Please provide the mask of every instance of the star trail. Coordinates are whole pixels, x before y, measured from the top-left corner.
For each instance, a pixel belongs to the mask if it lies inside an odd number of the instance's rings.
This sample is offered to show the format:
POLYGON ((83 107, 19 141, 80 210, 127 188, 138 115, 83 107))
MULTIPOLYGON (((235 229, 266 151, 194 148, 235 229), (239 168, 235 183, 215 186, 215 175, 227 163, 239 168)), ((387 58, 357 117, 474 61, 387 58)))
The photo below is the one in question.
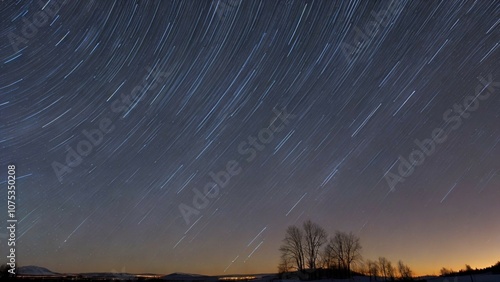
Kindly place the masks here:
MULTIPOLYGON (((208 274, 277 272, 279 247, 287 226, 311 219, 332 233, 337 229, 359 235, 365 259, 381 256, 406 262, 419 274, 437 274, 441 267, 485 267, 498 261, 500 225, 498 221, 500 192, 500 102, 499 43, 500 5, 498 1, 264 1, 252 0, 122 1, 6 0, 1 2, 0 54, 1 186, 6 188, 7 166, 15 163, 17 176, 17 257, 19 265, 38 265, 60 272, 109 272, 117 268, 138 273, 163 273, 180 272, 208 274)), ((0 239, 3 251, 7 240, 6 216, 2 217, 0 239)), ((1 200, 2 215, 7 209, 7 200, 1 200)))

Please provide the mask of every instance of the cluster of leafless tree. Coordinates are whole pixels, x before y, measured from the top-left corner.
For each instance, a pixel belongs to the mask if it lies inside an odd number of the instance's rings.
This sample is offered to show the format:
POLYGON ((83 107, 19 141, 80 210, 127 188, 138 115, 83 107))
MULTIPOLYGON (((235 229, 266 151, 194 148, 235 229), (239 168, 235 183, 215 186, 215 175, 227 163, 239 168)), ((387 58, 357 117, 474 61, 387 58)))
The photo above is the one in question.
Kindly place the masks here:
POLYGON ((278 269, 281 273, 293 271, 303 272, 305 270, 315 270, 319 268, 328 269, 332 268, 345 270, 347 273, 351 273, 351 266, 361 260, 361 246, 359 238, 351 233, 337 232, 332 237, 328 238, 328 235, 324 228, 309 220, 303 223, 302 228, 292 225, 287 228, 285 237, 280 248, 281 256, 281 262, 278 269))
POLYGON ((379 257, 378 260, 365 260, 365 266, 366 268, 365 273, 375 280, 379 277, 383 279, 383 281, 393 281, 397 278, 401 281, 411 281, 413 275, 411 270, 408 265, 404 264, 403 261, 399 260, 397 268, 392 265, 391 261, 390 261, 384 257, 379 257))
MULTIPOLYGON (((312 273, 318 270, 334 270, 344 276, 351 276, 353 266, 358 266, 358 271, 375 278, 379 277, 385 280, 396 280, 396 268, 392 266, 391 262, 385 258, 381 257, 376 261, 369 260, 365 261, 362 260, 360 239, 352 233, 348 233, 337 231, 333 236, 329 237, 325 229, 310 220, 306 220, 301 227, 294 225, 288 227, 280 249, 281 255, 281 260, 277 270, 281 273, 287 273, 292 272, 303 273, 305 272, 312 273)), ((399 260, 397 268, 400 280, 411 280, 412 272, 409 267, 399 260)))

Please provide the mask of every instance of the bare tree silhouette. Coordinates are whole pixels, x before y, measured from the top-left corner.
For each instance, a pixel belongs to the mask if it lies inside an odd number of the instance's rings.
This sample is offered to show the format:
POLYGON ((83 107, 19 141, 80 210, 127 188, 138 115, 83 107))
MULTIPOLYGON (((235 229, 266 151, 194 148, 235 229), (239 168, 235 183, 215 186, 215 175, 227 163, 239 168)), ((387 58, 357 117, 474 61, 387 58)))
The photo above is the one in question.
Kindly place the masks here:
POLYGON ((316 265, 319 261, 319 253, 320 247, 326 243, 327 238, 327 234, 325 230, 317 224, 312 222, 311 220, 307 220, 303 225, 305 237, 305 244, 306 262, 309 269, 314 270, 317 268, 316 265))
POLYGON ((411 281, 412 279, 412 272, 408 265, 404 264, 402 260, 399 260, 398 263, 398 270, 400 278, 403 281, 411 281))
POLYGON ((305 261, 304 246, 304 234, 301 229, 296 226, 292 225, 287 228, 285 237, 282 245, 280 248, 280 252, 282 253, 282 257, 284 257, 288 259, 295 264, 296 270, 300 272, 304 270, 305 261))
POLYGON ((383 277, 384 281, 388 281, 388 279, 392 280, 392 282, 395 278, 395 270, 390 261, 384 257, 379 257, 378 261, 379 271, 380 275, 383 277))
POLYGON ((376 281, 378 273, 379 273, 379 267, 377 261, 367 260, 367 262, 366 262, 368 271, 370 278, 370 282, 372 279, 372 278, 376 281))
POLYGON ((291 272, 292 268, 292 259, 287 253, 283 253, 280 258, 280 263, 278 267, 278 273, 284 277, 281 278, 285 278, 284 275, 285 277, 287 273, 291 272))
POLYGON ((361 248, 360 239, 352 233, 348 233, 342 232, 337 231, 333 237, 329 241, 325 249, 325 253, 327 256, 327 261, 332 262, 337 262, 337 267, 345 271, 349 277, 351 273, 351 268, 352 264, 361 261, 361 248))
POLYGON ((334 236, 328 240, 328 235, 324 228, 310 220, 306 220, 303 224, 301 228, 295 225, 288 226, 285 233, 285 236, 279 249, 281 254, 280 261, 278 267, 279 273, 287 273, 296 270, 298 276, 306 279, 310 279, 327 273, 324 268, 328 269, 328 275, 332 276, 350 277, 352 273, 352 267, 358 263, 362 262, 360 239, 351 232, 347 233, 337 231, 334 236))
POLYGON ((443 276, 449 275, 455 272, 451 269, 448 269, 444 267, 440 270, 440 274, 443 276))
POLYGON ((302 229, 294 225, 288 227, 285 234, 282 245, 280 247, 281 257, 281 261, 278 267, 281 270, 289 270, 296 269, 299 276, 308 279, 316 275, 317 266, 321 264, 320 255, 320 250, 327 240, 327 233, 322 227, 310 220, 308 220, 303 223, 302 229))

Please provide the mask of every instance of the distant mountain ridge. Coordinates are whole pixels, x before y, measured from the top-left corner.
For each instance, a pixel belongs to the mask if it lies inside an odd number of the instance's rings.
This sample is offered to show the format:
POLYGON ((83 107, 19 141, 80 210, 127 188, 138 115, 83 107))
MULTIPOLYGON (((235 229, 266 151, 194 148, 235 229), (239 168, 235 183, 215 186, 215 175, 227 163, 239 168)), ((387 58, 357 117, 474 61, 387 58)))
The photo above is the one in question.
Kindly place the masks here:
MULTIPOLYGON (((80 273, 60 273, 52 271, 44 267, 30 265, 28 266, 21 266, 16 269, 16 273, 19 275, 36 277, 37 276, 49 276, 69 278, 100 279, 110 279, 127 280, 141 278, 153 278, 168 281, 211 281, 230 280, 237 276, 247 276, 245 275, 233 275, 213 276, 176 272, 167 275, 149 274, 136 274, 108 272, 80 273)), ((477 269, 461 270, 457 272, 451 272, 446 275, 436 276, 427 276, 415 277, 415 281, 426 281, 439 282, 450 281, 460 282, 471 281, 471 279, 476 282, 496 282, 500 281, 500 261, 494 265, 481 269, 477 269)), ((260 275, 250 275, 256 278, 255 282, 262 281, 270 281, 270 277, 278 274, 262 274, 260 275)), ((357 282, 368 282, 371 277, 359 275, 355 277, 357 282)))
POLYGON ((196 274, 192 274, 176 272, 177 273, 172 273, 161 277, 160 279, 166 280, 181 281, 217 281, 217 277, 202 275, 196 274))
POLYGON ((46 268, 37 266, 30 265, 28 266, 22 266, 17 269, 17 274, 22 275, 46 275, 44 276, 53 275, 60 275, 60 273, 57 273, 50 270, 46 268))

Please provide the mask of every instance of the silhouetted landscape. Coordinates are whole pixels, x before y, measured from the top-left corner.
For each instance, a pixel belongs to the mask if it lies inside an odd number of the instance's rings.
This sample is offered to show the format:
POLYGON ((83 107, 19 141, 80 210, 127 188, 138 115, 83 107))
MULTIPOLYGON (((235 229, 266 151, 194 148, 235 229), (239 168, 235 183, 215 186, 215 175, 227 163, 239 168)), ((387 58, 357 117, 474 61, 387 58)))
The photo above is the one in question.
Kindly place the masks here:
POLYGON ((282 244, 279 248, 281 255, 277 274, 229 275, 215 276, 181 273, 172 273, 167 275, 146 273, 141 274, 121 273, 57 273, 45 268, 37 266, 26 266, 18 268, 16 276, 9 275, 9 265, 3 265, 1 269, 2 279, 13 279, 27 281, 40 280, 49 281, 168 281, 190 282, 195 281, 253 281, 257 282, 286 281, 346 281, 373 282, 377 281, 424 282, 460 282, 464 281, 479 282, 491 282, 500 281, 500 261, 489 267, 481 269, 474 269, 466 264, 464 269, 456 271, 443 267, 440 271, 441 276, 415 276, 410 267, 400 260, 395 265, 385 257, 379 257, 375 260, 364 259, 362 255, 362 246, 359 238, 351 232, 347 233, 338 231, 330 237, 322 226, 307 219, 301 226, 292 225, 287 228, 282 244))
POLYGON ((500 27, 500 0, 0 0, 0 282, 12 279, 19 281, 244 281, 267 282, 304 281, 331 282, 500 282, 500 27))
MULTIPOLYGON (((88 273, 68 274, 56 273, 42 267, 32 266, 19 267, 19 273, 16 278, 10 278, 16 281, 123 281, 174 281, 183 282, 206 281, 253 281, 257 282, 302 281, 354 281, 358 282, 393 281, 438 282, 496 282, 500 281, 500 262, 495 263, 497 264, 481 269, 470 269, 466 268, 458 271, 447 271, 439 276, 430 276, 403 278, 396 272, 392 278, 385 278, 381 276, 372 276, 370 272, 362 273, 354 271, 350 273, 351 279, 340 278, 346 273, 342 270, 336 269, 318 269, 314 271, 305 270, 301 272, 295 271, 286 273, 245 275, 235 275, 213 276, 179 273, 174 273, 166 275, 156 274, 105 273, 88 273)), ((2 266, 2 281, 9 280, 8 276, 5 272, 6 267, 2 266)))

